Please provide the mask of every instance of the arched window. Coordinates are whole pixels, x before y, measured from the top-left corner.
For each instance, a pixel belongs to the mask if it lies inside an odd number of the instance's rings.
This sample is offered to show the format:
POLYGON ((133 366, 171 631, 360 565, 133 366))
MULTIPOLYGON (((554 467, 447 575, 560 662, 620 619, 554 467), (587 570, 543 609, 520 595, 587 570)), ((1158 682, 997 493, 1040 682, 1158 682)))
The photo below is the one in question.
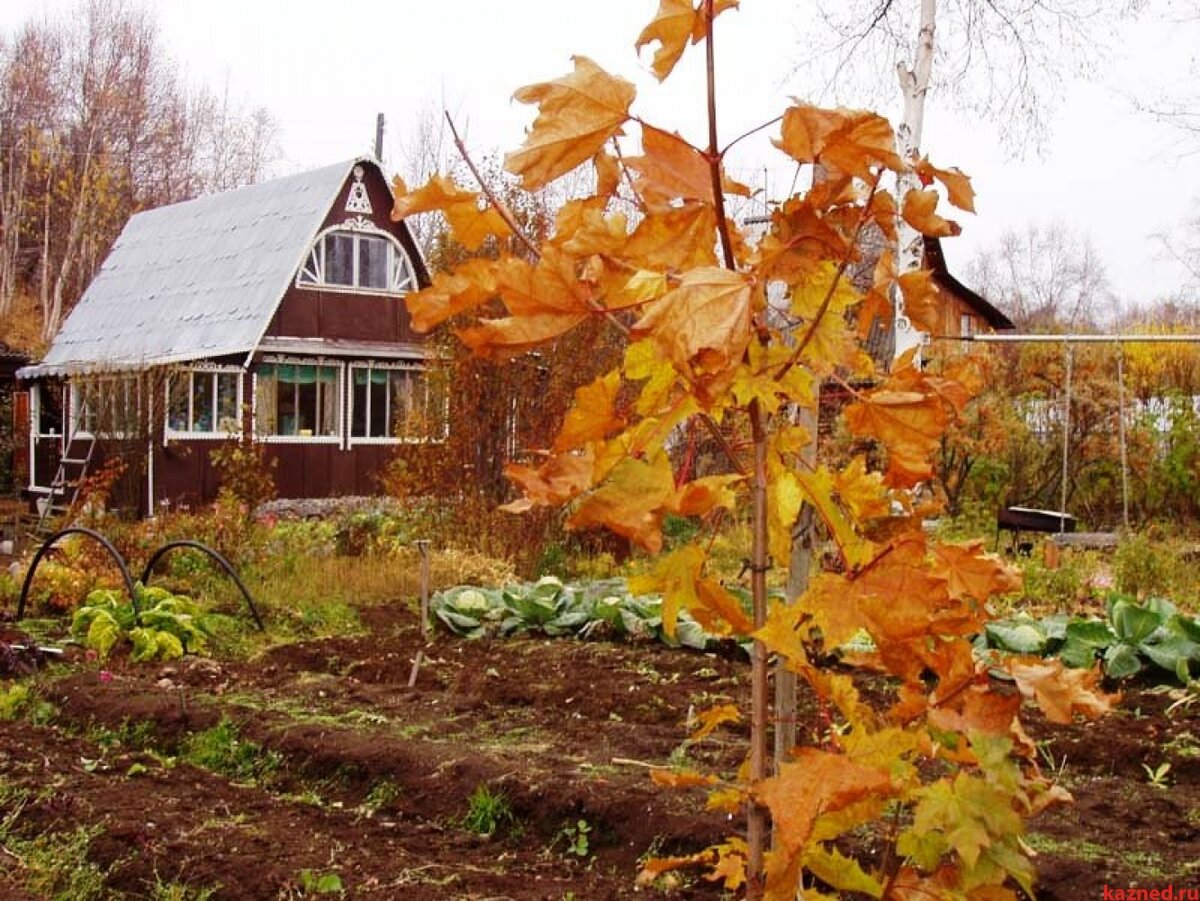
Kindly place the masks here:
POLYGON ((297 275, 297 285, 391 294, 402 294, 417 288, 415 274, 410 258, 394 237, 380 230, 365 231, 334 228, 320 234, 314 242, 307 259, 297 275))

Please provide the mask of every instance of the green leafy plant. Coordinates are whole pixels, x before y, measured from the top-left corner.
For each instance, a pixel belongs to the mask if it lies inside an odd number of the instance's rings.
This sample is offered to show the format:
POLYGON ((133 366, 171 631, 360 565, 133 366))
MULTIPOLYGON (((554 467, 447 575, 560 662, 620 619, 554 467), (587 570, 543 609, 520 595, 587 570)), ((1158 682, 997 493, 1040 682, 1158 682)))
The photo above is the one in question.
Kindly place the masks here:
POLYGON ((1152 768, 1149 765, 1143 764, 1143 768, 1146 773, 1149 784, 1156 788, 1165 789, 1169 786, 1167 780, 1172 765, 1168 762, 1163 762, 1158 767, 1152 768))
POLYGON ((311 869, 305 868, 300 871, 298 879, 300 889, 306 894, 340 894, 345 891, 339 875, 335 873, 319 873, 311 869))
POLYGON ((131 659, 137 662, 176 659, 188 652, 197 652, 205 649, 211 631, 195 602, 185 596, 177 595, 158 587, 145 588, 137 585, 138 610, 116 589, 98 589, 90 593, 84 604, 75 612, 70 631, 104 660, 118 643, 126 640, 132 644, 131 659))
POLYGON ((556 838, 556 843, 560 842, 565 846, 563 854, 586 859, 590 854, 589 834, 593 831, 587 820, 582 818, 573 823, 568 822, 560 830, 556 838))
POLYGON ((1171 602, 1161 599, 1152 599, 1141 605, 1122 595, 1114 594, 1107 599, 1107 619, 1077 618, 1055 615, 1039 619, 1023 616, 987 623, 982 640, 986 646, 1013 653, 1060 657, 1065 664, 1074 668, 1091 668, 1099 658, 1106 676, 1115 679, 1124 679, 1142 672, 1147 662, 1174 675, 1185 685, 1191 681, 1193 667, 1200 668, 1200 622, 1180 613, 1171 602))
POLYGON ((663 629, 662 598, 654 595, 634 596, 623 579, 611 579, 580 583, 563 583, 554 577, 545 577, 537 582, 506 586, 503 590, 461 586, 438 593, 431 600, 431 609, 453 633, 469 638, 477 638, 492 634, 504 636, 532 632, 553 636, 576 635, 585 639, 605 634, 634 639, 661 640, 671 645, 704 649, 717 637, 705 631, 687 611, 680 611, 673 635, 663 629))
POLYGON ((462 825, 467 831, 490 838, 501 831, 512 831, 517 828, 518 822, 513 812, 507 795, 502 791, 494 791, 485 784, 479 784, 468 798, 468 809, 462 820, 462 825))

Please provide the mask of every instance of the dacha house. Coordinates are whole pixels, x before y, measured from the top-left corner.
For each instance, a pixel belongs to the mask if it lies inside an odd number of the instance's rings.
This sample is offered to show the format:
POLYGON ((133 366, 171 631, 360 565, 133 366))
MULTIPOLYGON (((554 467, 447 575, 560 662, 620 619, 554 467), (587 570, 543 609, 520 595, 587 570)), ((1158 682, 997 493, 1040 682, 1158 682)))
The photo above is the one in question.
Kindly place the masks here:
POLYGON ((121 455, 138 481, 129 501, 143 515, 164 503, 199 504, 214 499, 219 483, 209 453, 219 442, 253 436, 278 463, 275 478, 281 497, 311 497, 378 492, 377 475, 401 443, 437 440, 446 426, 445 397, 429 374, 427 353, 410 324, 403 297, 429 283, 426 268, 404 222, 391 222, 392 194, 376 160, 363 158, 133 215, 42 361, 17 373, 30 387, 28 494, 62 504, 69 486, 106 456, 121 455))

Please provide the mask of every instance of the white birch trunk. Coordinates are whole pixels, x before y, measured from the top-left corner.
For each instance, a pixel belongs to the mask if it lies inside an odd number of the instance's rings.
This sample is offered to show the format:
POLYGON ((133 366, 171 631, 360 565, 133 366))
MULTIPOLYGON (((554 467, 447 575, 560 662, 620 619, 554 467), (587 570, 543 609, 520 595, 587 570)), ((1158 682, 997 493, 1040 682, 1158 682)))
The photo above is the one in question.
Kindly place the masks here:
MULTIPOLYGON (((911 68, 902 62, 897 65, 898 80, 904 101, 904 116, 896 132, 899 153, 906 162, 915 163, 919 159, 926 97, 929 86, 933 62, 937 0, 921 0, 919 28, 915 56, 911 68)), ((897 220, 898 241, 897 256, 898 275, 920 269, 923 263, 923 236, 898 215, 897 220)), ((897 290, 895 297, 894 332, 896 357, 914 348, 920 348, 929 338, 914 327, 904 311, 903 299, 897 290)), ((896 192, 897 210, 902 209, 903 200, 908 191, 921 186, 915 174, 905 173, 898 178, 896 192)))

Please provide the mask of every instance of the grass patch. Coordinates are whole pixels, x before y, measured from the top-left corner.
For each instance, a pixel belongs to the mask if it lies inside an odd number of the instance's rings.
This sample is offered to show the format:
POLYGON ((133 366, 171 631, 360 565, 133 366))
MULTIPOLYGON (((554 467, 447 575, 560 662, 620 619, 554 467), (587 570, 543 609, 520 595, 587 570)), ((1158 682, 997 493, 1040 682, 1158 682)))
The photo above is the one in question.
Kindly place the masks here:
POLYGON ((502 832, 506 832, 511 835, 519 833, 520 829, 518 820, 513 812, 507 795, 502 791, 494 791, 485 784, 479 784, 468 799, 468 809, 461 821, 462 827, 468 831, 481 836, 490 837, 502 832))
POLYGON ((181 744, 179 758, 192 764, 221 774, 235 781, 263 785, 270 785, 283 763, 283 756, 275 751, 265 749, 257 743, 241 738, 236 724, 225 717, 218 724, 210 729, 191 735, 181 744))
POLYGON ((9 856, 17 861, 24 888, 34 896, 59 901, 88 901, 109 897, 105 884, 106 872, 87 857, 92 840, 103 831, 101 827, 80 827, 68 832, 46 832, 33 838, 27 838, 16 832, 16 825, 30 797, 30 792, 0 778, 0 810, 6 811, 0 822, 0 841, 9 856))

